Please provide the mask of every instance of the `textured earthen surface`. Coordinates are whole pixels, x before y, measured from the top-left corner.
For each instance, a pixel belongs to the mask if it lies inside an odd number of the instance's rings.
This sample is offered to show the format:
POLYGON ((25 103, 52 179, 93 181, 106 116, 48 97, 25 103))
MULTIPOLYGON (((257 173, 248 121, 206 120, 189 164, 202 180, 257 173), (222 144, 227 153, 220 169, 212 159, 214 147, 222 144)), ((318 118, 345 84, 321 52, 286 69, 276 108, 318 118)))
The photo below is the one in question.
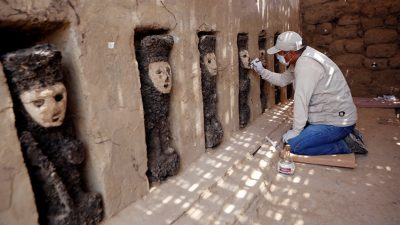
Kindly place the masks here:
POLYGON ((398 142, 400 122, 395 118, 394 109, 358 108, 359 118, 357 128, 363 133, 365 142, 369 151, 368 155, 356 155, 357 168, 352 169, 296 163, 296 168, 294 176, 282 176, 276 172, 267 183, 271 185, 261 198, 257 198, 245 212, 241 224, 309 224, 313 225, 324 224, 396 224, 400 223, 397 185, 400 183, 398 177, 400 173, 399 158, 400 158, 398 142))
POLYGON ((42 30, 45 26, 48 30, 54 27, 50 24, 63 23, 67 22, 68 13, 69 3, 73 1, 63 0, 60 1, 56 0, 45 0, 43 1, 4 1, 0 2, 0 17, 2 22, 0 27, 7 27, 32 28, 39 28, 39 26, 42 30))
POLYGON ((372 97, 386 94, 400 96, 399 79, 399 66, 395 63, 390 63, 399 53, 399 36, 400 38, 399 22, 400 2, 395 0, 380 1, 364 0, 338 1, 328 0, 316 5, 314 0, 306 0, 301 2, 301 12, 303 21, 302 28, 304 37, 310 46, 314 47, 330 56, 339 66, 345 75, 352 91, 353 96, 359 96, 372 97), (353 75, 362 68, 371 71, 367 73, 353 75), (369 76, 370 82, 367 83, 359 81, 365 81, 365 76, 369 76), (386 75, 384 79, 380 75, 383 71, 386 75), (380 80, 386 80, 381 83, 380 80))

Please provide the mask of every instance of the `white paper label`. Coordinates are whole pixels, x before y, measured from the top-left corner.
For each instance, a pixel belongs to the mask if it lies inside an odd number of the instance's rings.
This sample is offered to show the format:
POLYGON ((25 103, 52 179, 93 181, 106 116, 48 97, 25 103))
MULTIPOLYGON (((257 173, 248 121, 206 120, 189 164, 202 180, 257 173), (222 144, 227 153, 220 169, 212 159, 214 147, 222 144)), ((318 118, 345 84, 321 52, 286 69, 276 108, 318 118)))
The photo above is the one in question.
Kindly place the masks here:
POLYGON ((108 47, 109 49, 113 49, 115 45, 115 42, 108 42, 108 47))

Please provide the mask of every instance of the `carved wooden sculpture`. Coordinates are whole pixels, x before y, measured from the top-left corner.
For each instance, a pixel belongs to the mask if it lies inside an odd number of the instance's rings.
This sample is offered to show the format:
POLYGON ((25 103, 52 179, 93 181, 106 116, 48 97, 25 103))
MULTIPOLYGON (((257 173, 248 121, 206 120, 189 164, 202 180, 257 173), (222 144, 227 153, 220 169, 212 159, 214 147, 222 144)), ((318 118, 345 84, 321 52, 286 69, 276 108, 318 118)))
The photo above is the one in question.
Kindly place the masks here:
POLYGON ((59 225, 98 225, 102 218, 103 212, 101 196, 96 193, 85 191, 82 183, 80 170, 85 157, 84 150, 80 141, 74 138, 72 126, 64 121, 67 102, 67 95, 63 80, 61 64, 61 54, 53 45, 44 44, 6 54, 2 60, 14 102, 14 110, 16 117, 16 124, 26 165, 29 172, 39 214, 40 224, 59 225))
MULTIPOLYGON (((259 35, 258 40, 259 54, 259 58, 265 68, 267 68, 266 51, 266 35, 265 31, 261 31, 259 35)), ((267 98, 265 84, 265 80, 261 78, 260 79, 260 95, 261 107, 261 111, 263 112, 266 110, 267 106, 267 98)))
MULTIPOLYGON (((279 86, 275 86, 274 88, 275 94, 275 104, 276 104, 280 103, 281 97, 281 88, 279 86)), ((274 57, 274 72, 279 73, 281 73, 281 65, 275 56, 274 57)), ((277 39, 279 35, 279 33, 275 33, 274 38, 274 46, 276 43, 277 39)))
POLYGON ((247 102, 250 89, 250 79, 248 74, 250 67, 250 60, 248 50, 248 34, 238 34, 237 44, 239 53, 239 116, 240 128, 246 127, 250 117, 250 109, 247 102))
POLYGON ((148 167, 147 176, 151 182, 164 180, 169 176, 177 174, 180 164, 180 158, 176 150, 171 147, 169 139, 170 135, 168 118, 169 110, 169 101, 172 84, 171 75, 171 69, 168 62, 169 54, 174 42, 172 36, 168 35, 151 35, 143 38, 138 46, 137 53, 137 59, 139 64, 141 83, 141 89, 145 118, 146 139, 148 162, 148 167))
POLYGON ((204 117, 205 139, 205 144, 207 148, 211 148, 217 146, 222 141, 223 135, 223 130, 221 124, 218 119, 217 110, 217 92, 216 88, 217 70, 217 65, 215 53, 216 39, 215 35, 202 35, 199 39, 199 44, 198 46, 200 54, 200 64, 202 79, 202 89, 203 103, 204 117))

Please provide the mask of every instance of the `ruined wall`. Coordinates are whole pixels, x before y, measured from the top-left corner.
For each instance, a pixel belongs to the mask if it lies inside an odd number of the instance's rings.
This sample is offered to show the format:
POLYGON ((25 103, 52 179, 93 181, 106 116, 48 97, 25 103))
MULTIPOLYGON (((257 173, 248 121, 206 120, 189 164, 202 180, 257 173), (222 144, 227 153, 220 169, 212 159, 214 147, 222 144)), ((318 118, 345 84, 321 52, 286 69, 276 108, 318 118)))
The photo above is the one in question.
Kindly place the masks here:
POLYGON ((400 2, 396 0, 375 1, 371 0, 317 0, 303 0, 301 4, 302 26, 303 36, 310 46, 314 47, 325 53, 329 56, 337 63, 344 73, 351 89, 353 96, 364 96, 373 97, 377 95, 390 94, 400 96, 400 15, 400 2))
MULTIPOLYGON (((173 37, 174 44, 168 59, 173 74, 169 106, 170 145, 180 154, 180 171, 184 170, 205 151, 204 123, 199 44, 199 32, 210 32, 216 35, 215 52, 218 70, 216 79, 217 115, 224 132, 224 140, 228 139, 239 127, 239 68, 237 40, 238 33, 246 33, 248 37, 248 51, 251 57, 259 57, 258 35, 263 29, 266 34, 266 48, 273 46, 273 34, 287 30, 299 31, 298 0, 222 1, 207 0, 199 1, 163 1, 157 0, 135 1, 131 0, 113 1, 66 1, 47 0, 43 1, 0 1, 0 31, 1 37, 0 54, 46 42, 54 44, 62 53, 66 87, 68 92, 68 114, 73 122, 77 138, 81 140, 86 151, 86 160, 83 165, 83 181, 88 190, 102 194, 106 220, 148 192, 146 137, 139 67, 135 52, 135 32, 156 33, 161 30, 173 37)), ((3 186, 6 190, 0 194, 1 199, 6 199, 7 204, 0 203, 0 221, 6 224, 37 224, 37 217, 33 195, 22 157, 13 123, 13 115, 9 97, 1 97, 0 117, 9 119, 0 124, 1 148, 2 159, 15 159, 12 170, 5 164, 1 164, 0 172, 2 180, 13 181, 13 185, 3 186), (24 200, 23 207, 20 200, 12 200, 17 196, 24 200), (22 215, 14 213, 17 208, 22 215)), ((261 114, 260 87, 260 77, 251 71, 248 75, 250 79, 248 102, 250 110, 250 123, 261 114)), ((267 83, 267 108, 274 104, 273 87, 267 83)), ((8 93, 6 82, 0 82, 1 93, 8 93)), ((268 68, 273 70, 273 56, 267 56, 268 68)))

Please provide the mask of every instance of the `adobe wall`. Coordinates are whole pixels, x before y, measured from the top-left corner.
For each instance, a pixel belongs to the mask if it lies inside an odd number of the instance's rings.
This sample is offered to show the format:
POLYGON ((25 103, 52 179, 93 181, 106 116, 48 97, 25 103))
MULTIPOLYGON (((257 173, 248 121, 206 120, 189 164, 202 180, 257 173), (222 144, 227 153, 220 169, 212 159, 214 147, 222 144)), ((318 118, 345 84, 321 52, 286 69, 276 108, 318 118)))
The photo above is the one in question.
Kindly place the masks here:
MULTIPOLYGON (((248 33, 248 49, 251 57, 257 57, 259 53, 258 44, 258 34, 265 29, 267 36, 267 48, 273 45, 273 37, 275 33, 287 30, 299 31, 298 0, 222 1, 205 0, 188 2, 179 0, 163 1, 158 0, 136 1, 125 0, 119 1, 62 1, 49 0, 38 3, 36 1, 0 2, 0 35, 11 37, 7 40, 14 43, 9 49, 25 48, 36 43, 47 42, 55 44, 62 51, 68 97, 68 113, 73 119, 77 136, 83 143, 86 150, 86 163, 84 169, 84 180, 89 190, 101 193, 104 203, 106 218, 112 216, 131 203, 145 195, 149 190, 149 184, 146 175, 147 163, 144 118, 138 64, 136 60, 134 43, 135 31, 147 31, 163 29, 175 39, 169 61, 172 69, 172 86, 169 117, 172 146, 179 151, 181 159, 181 172, 206 151, 204 141, 203 107, 201 89, 200 55, 198 49, 198 32, 213 32, 216 36, 216 56, 218 69, 217 80, 218 116, 224 130, 224 140, 228 139, 233 132, 239 130, 238 81, 239 83, 237 40, 238 33, 248 33)), ((37 215, 27 173, 19 147, 10 104, 6 82, 0 82, 1 98, 0 118, 10 118, 0 123, 1 149, 1 159, 11 158, 13 163, 13 171, 2 163, 0 170, 0 180, 14 180, 12 185, 4 186, 7 190, 0 192, 0 198, 8 201, 7 205, 0 206, 0 222, 7 221, 7 224, 36 224, 37 215), (12 213, 16 209, 24 211, 23 215, 12 213), (15 197, 18 192, 18 201, 10 199, 15 197), (25 204, 20 206, 22 198, 25 204)), ((260 89, 260 79, 255 73, 250 72, 250 90, 248 103, 251 111, 250 122, 261 114, 260 89)), ((273 105, 272 87, 267 87, 269 95, 269 106, 273 105)), ((273 69, 273 58, 268 56, 268 68, 273 69)), ((7 42, 0 45, 4 50, 1 55, 8 51, 7 42)))
POLYGON ((374 97, 378 95, 389 94, 400 96, 400 51, 399 47, 400 41, 400 27, 399 23, 400 17, 400 2, 396 0, 375 1, 369 0, 349 0, 345 1, 319 0, 305 0, 301 2, 302 31, 305 39, 310 46, 314 47, 327 54, 337 63, 344 73, 352 91, 353 96, 357 96, 374 97))
POLYGON ((37 224, 38 217, 28 173, 23 161, 20 145, 15 129, 15 117, 12 109, 13 105, 3 72, 3 68, 0 64, 0 118, 1 116, 0 125, 1 132, 0 151, 0 206, 0 224, 37 224))

